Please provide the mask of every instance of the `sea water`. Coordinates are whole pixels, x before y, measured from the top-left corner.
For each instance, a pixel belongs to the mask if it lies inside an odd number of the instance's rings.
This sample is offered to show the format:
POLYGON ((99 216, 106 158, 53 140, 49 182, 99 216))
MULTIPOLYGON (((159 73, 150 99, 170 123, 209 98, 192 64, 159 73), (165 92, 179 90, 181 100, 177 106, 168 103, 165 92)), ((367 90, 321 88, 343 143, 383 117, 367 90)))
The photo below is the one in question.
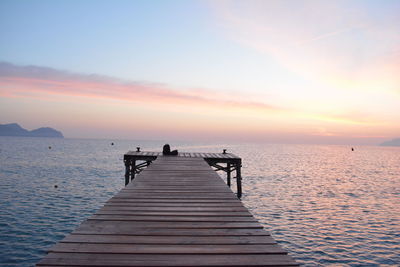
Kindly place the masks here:
MULTIPOLYGON (((191 152, 220 152, 225 148, 243 158, 243 201, 246 206, 273 236, 297 261, 305 266, 397 266, 400 262, 400 148, 364 146, 356 147, 354 152, 347 146, 295 145, 203 144, 171 142, 172 148, 191 152)), ((165 141, 137 141, 68 139, 0 137, 0 266, 32 266, 40 260, 49 248, 78 226, 124 186, 123 154, 140 146, 143 150, 160 151, 165 141)))

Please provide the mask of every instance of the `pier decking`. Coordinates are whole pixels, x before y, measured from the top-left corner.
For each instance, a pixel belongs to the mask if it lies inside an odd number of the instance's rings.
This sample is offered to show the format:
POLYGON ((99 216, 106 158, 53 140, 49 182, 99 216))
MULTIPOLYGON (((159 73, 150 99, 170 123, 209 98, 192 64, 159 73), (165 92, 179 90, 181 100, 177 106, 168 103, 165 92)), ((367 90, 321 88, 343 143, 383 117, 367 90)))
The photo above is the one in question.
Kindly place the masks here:
POLYGON ((219 160, 213 161, 214 156, 209 160, 203 154, 193 158, 191 154, 177 156, 144 155, 139 152, 125 155, 129 184, 112 198, 95 214, 79 226, 76 230, 50 249, 46 257, 39 262, 37 266, 299 266, 274 240, 253 217, 231 190, 210 166, 221 167, 218 162, 233 164, 239 158, 231 154, 222 154, 215 155, 219 160), (133 176, 138 170, 130 164, 139 159, 144 161, 147 168, 143 169, 139 175, 133 176), (227 158, 235 159, 230 162, 227 158), (156 157, 151 159, 144 157, 156 157))
MULTIPOLYGON (((181 152, 175 157, 198 158, 203 159, 211 166, 217 171, 222 171, 226 172, 227 178, 227 184, 230 188, 231 184, 231 176, 232 172, 236 171, 236 181, 237 195, 240 199, 242 194, 241 175, 241 169, 242 163, 241 158, 231 153, 226 153, 226 150, 223 150, 223 153, 209 153, 181 152)), ((130 181, 134 179, 136 174, 140 173, 143 169, 150 165, 153 160, 157 159, 158 156, 162 156, 162 152, 141 152, 139 146, 136 151, 130 151, 124 155, 124 161, 126 169, 125 176, 125 185, 127 185, 130 181), (136 164, 139 160, 140 164, 136 164)))

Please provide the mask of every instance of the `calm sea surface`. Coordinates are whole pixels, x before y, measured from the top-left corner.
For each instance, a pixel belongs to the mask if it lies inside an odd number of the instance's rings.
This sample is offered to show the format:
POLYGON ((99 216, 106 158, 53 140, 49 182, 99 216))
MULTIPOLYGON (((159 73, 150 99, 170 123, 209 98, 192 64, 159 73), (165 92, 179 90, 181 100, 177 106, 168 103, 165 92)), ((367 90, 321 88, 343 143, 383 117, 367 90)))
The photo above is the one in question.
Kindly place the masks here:
MULTIPOLYGON (((346 146, 278 145, 210 145, 171 143, 173 147, 186 151, 220 152, 224 147, 243 158, 243 183, 244 191, 243 202, 274 237, 299 262, 306 266, 395 266, 400 264, 400 148, 359 146, 353 152, 346 146)), ((32 266, 44 256, 47 249, 60 240, 94 212, 124 186, 124 175, 123 154, 139 145, 144 150, 160 150, 164 142, 35 138, 0 137, 0 266, 32 266)))

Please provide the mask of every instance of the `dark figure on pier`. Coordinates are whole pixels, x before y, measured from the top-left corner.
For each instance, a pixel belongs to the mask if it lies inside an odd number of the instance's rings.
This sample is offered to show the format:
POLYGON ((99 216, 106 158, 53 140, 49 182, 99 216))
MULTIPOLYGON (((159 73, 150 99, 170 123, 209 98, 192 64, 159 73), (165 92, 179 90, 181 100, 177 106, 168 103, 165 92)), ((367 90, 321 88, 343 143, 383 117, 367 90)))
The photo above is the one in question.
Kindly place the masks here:
POLYGON ((176 150, 171 151, 170 149, 170 145, 169 144, 165 144, 163 147, 163 155, 178 155, 178 151, 176 150))

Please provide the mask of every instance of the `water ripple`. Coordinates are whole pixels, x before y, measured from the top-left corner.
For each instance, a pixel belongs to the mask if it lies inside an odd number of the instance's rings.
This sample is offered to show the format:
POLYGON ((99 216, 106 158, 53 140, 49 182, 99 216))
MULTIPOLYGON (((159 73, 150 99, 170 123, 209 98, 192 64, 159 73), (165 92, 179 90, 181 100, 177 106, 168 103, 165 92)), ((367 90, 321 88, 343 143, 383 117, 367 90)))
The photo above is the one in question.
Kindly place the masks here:
MULTIPOLYGON (((181 143, 178 148, 185 151, 218 152, 225 148, 243 158, 243 201, 255 216, 283 247, 299 262, 306 266, 394 266, 400 263, 400 181, 399 177, 400 148, 361 147, 352 153, 348 147, 338 146, 266 145, 198 145, 181 143)), ((124 186, 122 155, 128 150, 139 146, 153 150, 162 147, 163 142, 113 141, 116 145, 110 146, 111 140, 80 140, 37 138, 12 138, 0 137, 0 188, 1 192, 0 241, 0 265, 5 266, 32 266, 42 258, 50 247, 74 229, 124 186)))

